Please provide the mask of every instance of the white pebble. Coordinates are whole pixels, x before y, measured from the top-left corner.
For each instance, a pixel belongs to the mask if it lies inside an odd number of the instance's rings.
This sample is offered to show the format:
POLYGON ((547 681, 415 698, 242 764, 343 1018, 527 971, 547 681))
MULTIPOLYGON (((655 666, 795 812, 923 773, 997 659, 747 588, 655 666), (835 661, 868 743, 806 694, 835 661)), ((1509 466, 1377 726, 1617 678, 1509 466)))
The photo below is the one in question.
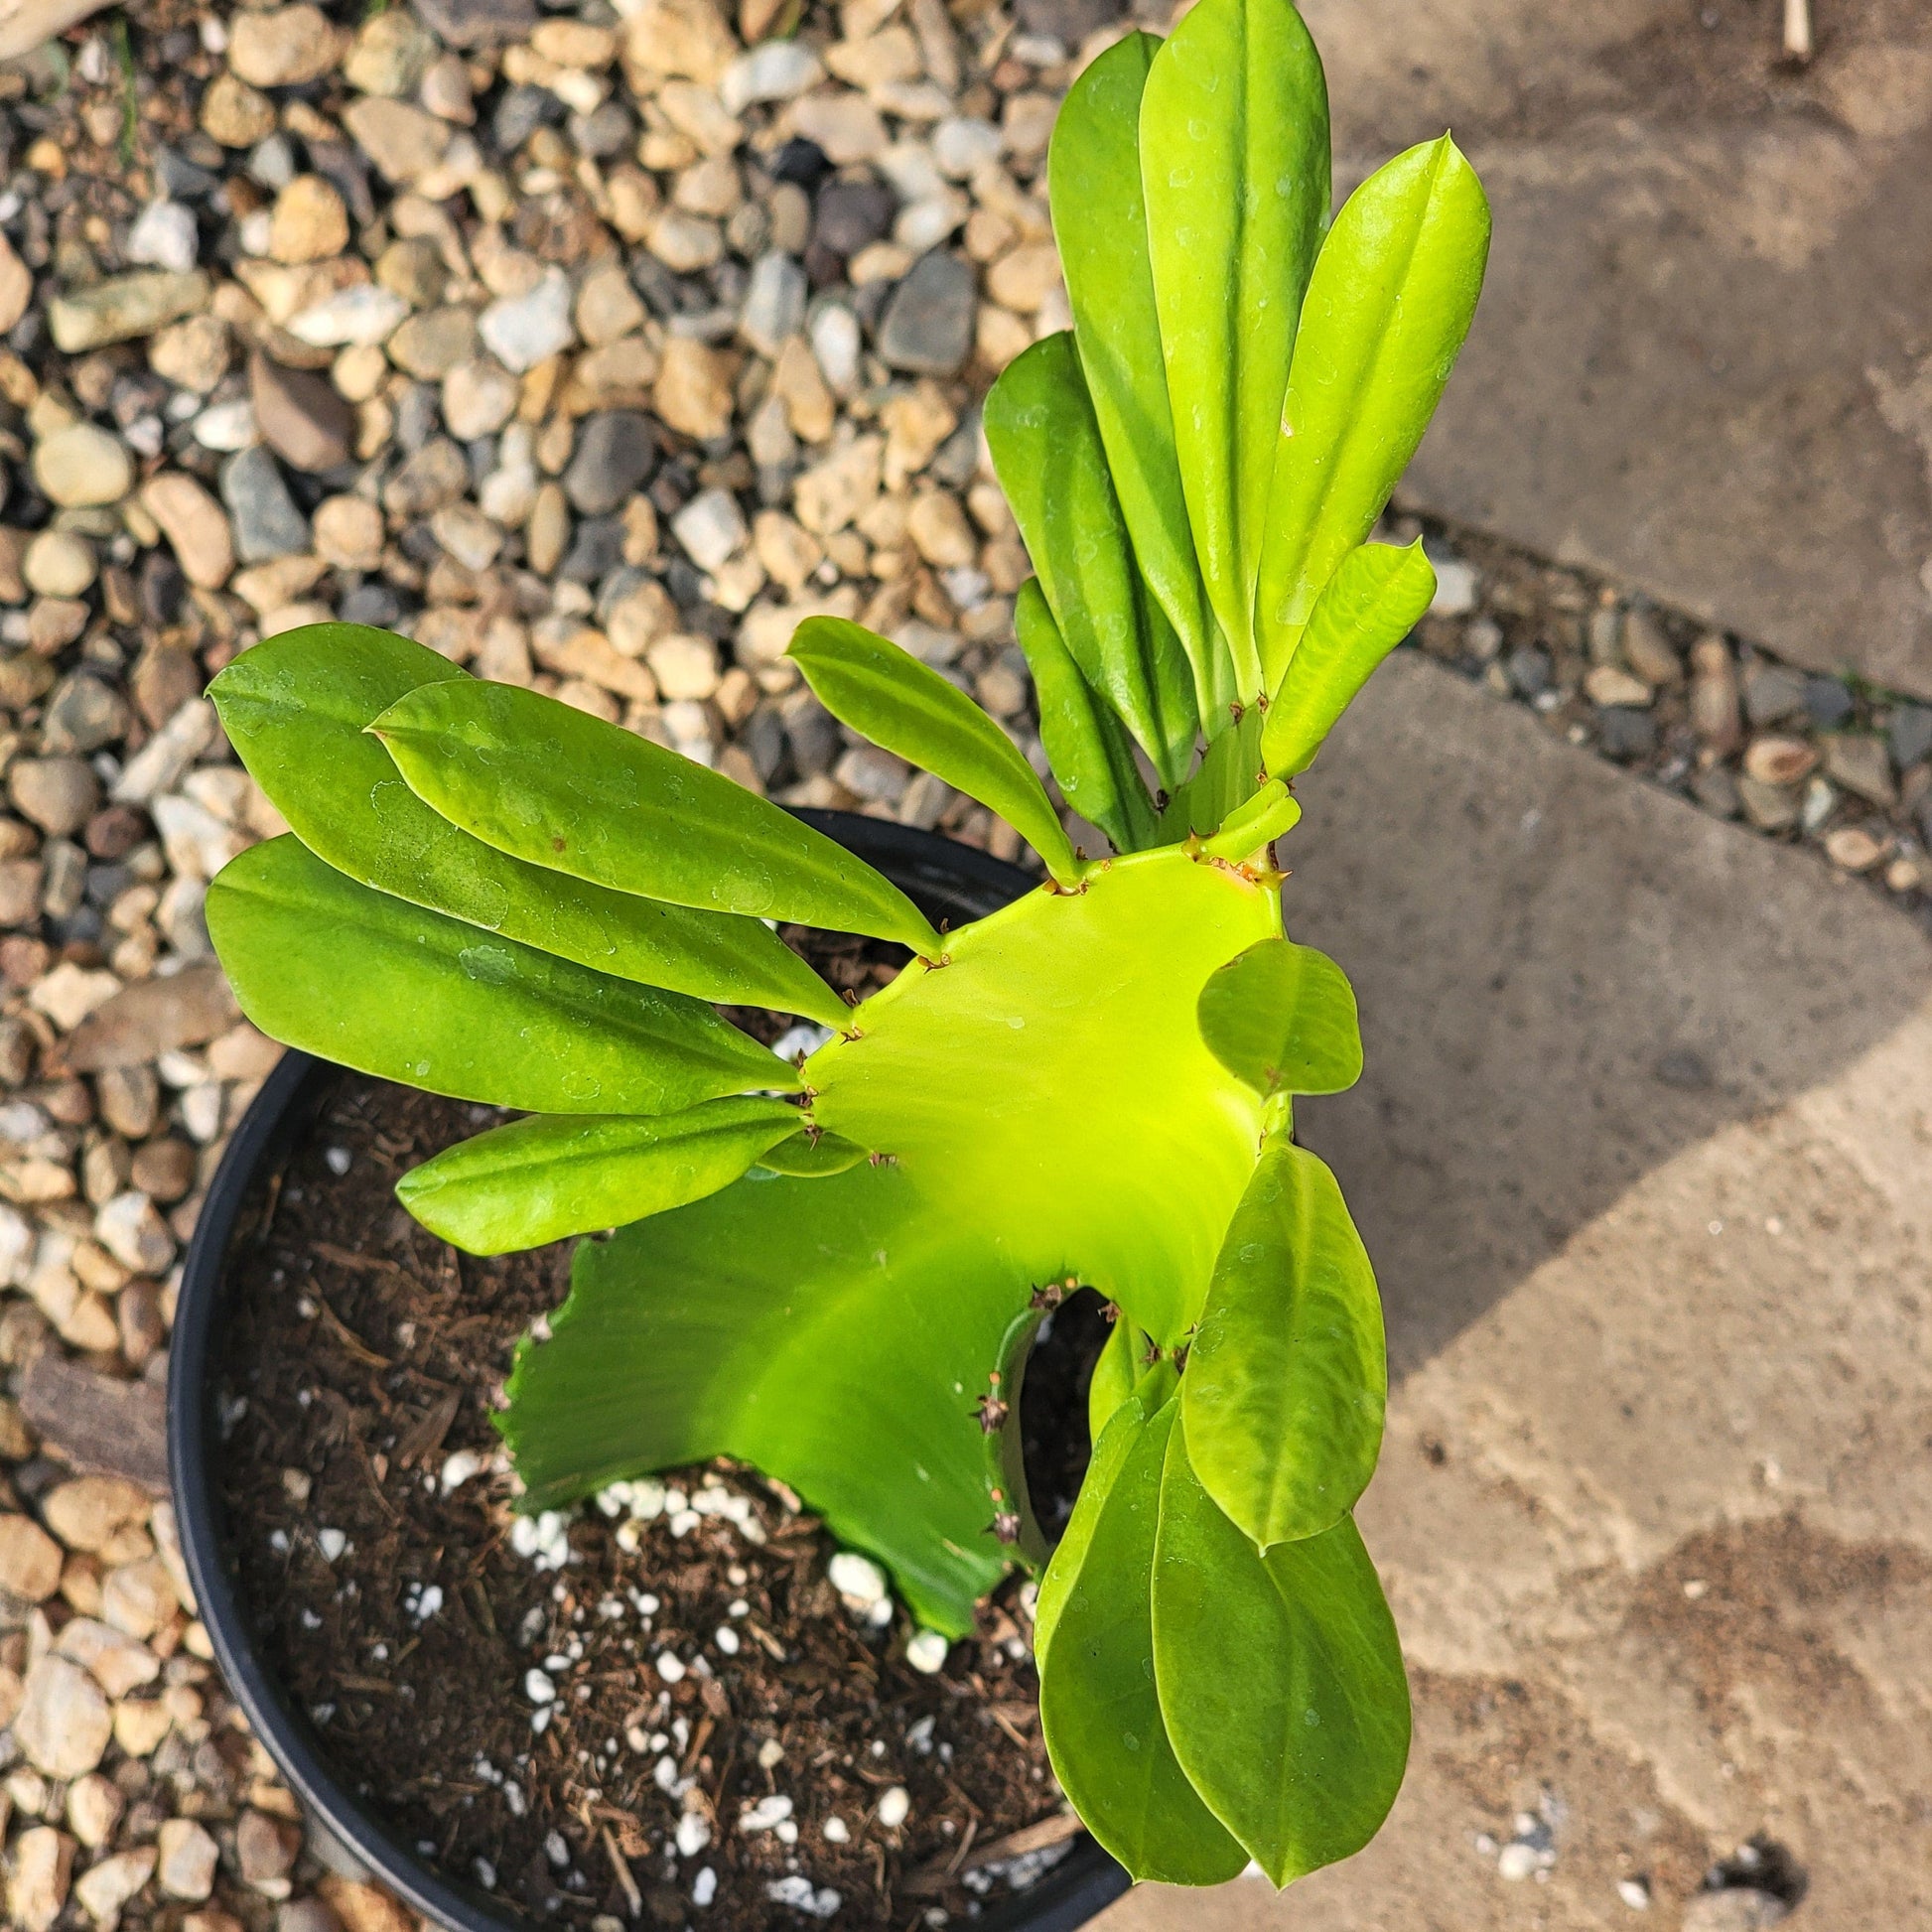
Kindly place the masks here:
POLYGON ((352 1157, 347 1149, 341 1147, 331 1147, 325 1151, 325 1161, 332 1173, 340 1177, 347 1174, 352 1164, 352 1157))
POLYGON ((735 1630, 728 1625, 718 1627, 713 1638, 718 1648, 727 1655, 736 1655, 741 1647, 740 1640, 735 1630))
POLYGON ((850 1836, 849 1829, 841 1817, 834 1815, 827 1818, 822 1828, 822 1836, 829 1843, 842 1845, 849 1842, 850 1836))
POLYGON ((1639 1911, 1648 1909, 1652 1900, 1649 1888, 1644 1880, 1636 1878, 1623 1878, 1616 1881, 1616 1889, 1621 1902, 1630 1909, 1639 1911))
POLYGON ((347 1546, 346 1535, 339 1529, 326 1527, 317 1531, 317 1544, 326 1561, 333 1565, 344 1555, 347 1546))
POLYGON ((877 1816, 880 1824, 888 1830, 896 1830, 904 1824, 910 1809, 909 1795, 903 1787, 896 1785, 888 1789, 880 1798, 877 1808, 877 1816))
POLYGON ((907 1663, 914 1669, 926 1674, 935 1674, 944 1667, 949 1650, 948 1640, 940 1633, 927 1629, 920 1629, 908 1640, 905 1653, 907 1663))
POLYGON ((868 1608, 888 1597, 888 1586, 883 1572, 872 1560, 857 1553, 842 1551, 833 1557, 828 1567, 828 1576, 835 1589, 853 1606, 868 1608))
POLYGON ((703 1851, 711 1842, 710 1824, 701 1812, 685 1811, 679 1819, 674 1836, 677 1851, 680 1857, 691 1858, 703 1851))
POLYGON ((815 1918, 829 1919, 837 1913, 842 1903, 841 1893, 831 1888, 815 1888, 809 1879, 800 1874, 794 1873, 768 1883, 765 1888, 767 1898, 815 1918))
MULTIPOLYGON (((445 1494, 451 1493, 479 1475, 487 1465, 484 1457, 472 1449, 459 1449, 452 1452, 443 1463, 440 1476, 440 1485, 445 1494)), ((517 1518, 519 1524, 527 1519, 517 1518)))
POLYGON ((539 1668, 533 1668, 526 1672, 524 1683, 525 1693, 532 1703, 541 1706, 550 1704, 556 1697, 556 1688, 547 1674, 539 1668))
POLYGON ((739 1827, 742 1833, 753 1833, 771 1830, 792 1817, 793 1801, 785 1794, 771 1794, 747 1807, 740 1816, 739 1827))
POLYGON ((413 1614, 418 1622, 425 1622, 439 1613, 445 1601, 444 1592, 440 1586, 432 1585, 422 1589, 412 1605, 413 1614))
POLYGON ((1503 1847, 1498 1858, 1497 1870, 1502 1879, 1514 1882, 1528 1877, 1538 1868, 1539 1859, 1535 1846, 1520 1841, 1513 1841, 1503 1847))
POLYGON ((686 1665, 671 1652, 666 1651, 660 1653, 655 1660, 655 1668, 659 1676, 664 1682, 673 1684, 682 1680, 686 1674, 686 1665))
POLYGON ((715 1896, 718 1882, 715 1870, 710 1865, 701 1869, 693 1883, 691 1896, 694 1905, 700 1908, 709 1907, 715 1896))

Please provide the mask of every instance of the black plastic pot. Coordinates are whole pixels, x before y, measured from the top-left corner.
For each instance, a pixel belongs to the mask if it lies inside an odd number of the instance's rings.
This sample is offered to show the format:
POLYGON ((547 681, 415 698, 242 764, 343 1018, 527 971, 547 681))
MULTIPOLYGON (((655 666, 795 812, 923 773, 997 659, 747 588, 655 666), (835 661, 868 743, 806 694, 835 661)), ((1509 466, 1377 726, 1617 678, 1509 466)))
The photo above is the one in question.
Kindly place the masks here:
MULTIPOLYGON (((338 1070, 325 1061, 291 1051, 267 1079, 230 1141, 206 1200, 186 1261, 173 1335, 168 1405, 170 1462, 183 1554, 219 1666, 257 1735, 309 1812, 347 1860, 450 1932, 528 1932, 529 1920, 508 1915, 500 1901, 429 1869, 393 1828, 340 1781, 307 1718, 266 1665, 240 1601, 226 1544, 217 1476, 219 1435, 214 1403, 217 1345, 227 1293, 226 1260, 236 1224, 257 1176, 274 1169, 313 1121, 338 1070)), ((982 916, 1033 888, 1029 877, 981 852, 920 831, 850 814, 808 811, 797 814, 886 873, 934 920, 957 924, 982 916)), ((991 1906, 973 1922, 985 1932, 1066 1932, 1087 1922, 1128 1887, 1127 1873, 1084 1833, 1064 1858, 1028 1890, 991 1906)))

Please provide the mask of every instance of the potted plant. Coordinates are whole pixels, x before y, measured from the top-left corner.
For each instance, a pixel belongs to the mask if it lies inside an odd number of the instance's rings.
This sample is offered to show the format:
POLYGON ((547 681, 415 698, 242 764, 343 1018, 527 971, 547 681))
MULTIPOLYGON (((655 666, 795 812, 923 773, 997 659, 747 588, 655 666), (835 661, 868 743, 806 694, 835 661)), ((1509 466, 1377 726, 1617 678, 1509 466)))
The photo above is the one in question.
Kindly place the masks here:
MULTIPOLYGON (((211 689, 235 749, 293 830, 236 858, 209 889, 208 925, 246 1013, 273 1036, 350 1069, 515 1115, 414 1167, 396 1190, 411 1216, 468 1255, 496 1256, 579 1236, 567 1302, 519 1352, 500 1426, 532 1516, 711 1457, 730 1457, 796 1493, 843 1545, 883 1565, 925 1649, 973 1630, 978 1607, 1018 1568, 1038 1578, 1031 1640, 1051 1770, 1093 1837, 1135 1877, 1209 1884, 1256 1864, 1278 1885, 1361 1848, 1392 1804, 1407 1754, 1409 1707, 1394 1627, 1350 1513, 1377 1459, 1386 1378, 1377 1290, 1333 1175, 1294 1138, 1294 1099, 1350 1085, 1362 1064, 1353 996, 1336 965, 1285 935, 1277 845, 1300 816, 1293 786, 1363 680, 1428 608, 1435 578, 1423 551, 1367 541, 1438 398, 1473 314, 1488 237, 1481 188, 1448 136, 1397 157, 1331 213, 1325 89, 1314 47, 1289 0, 1202 0, 1166 43, 1133 33, 1091 63, 1064 103, 1050 149, 1051 204, 1075 326, 1021 354, 986 398, 985 435, 1036 569, 1015 611, 1058 790, 1113 850, 1082 851, 1009 737, 943 676, 850 621, 802 624, 790 657, 835 717, 1004 816, 1040 858, 1045 882, 985 916, 952 923, 833 837, 667 751, 530 691, 480 681, 409 640, 346 624, 289 632, 238 657, 211 689), (1115 1318, 1090 1380, 1091 1461, 1063 1536, 1049 1548, 1029 1497, 1019 1416, 1034 1337, 1071 1286, 1097 1289, 1115 1318), (903 967, 851 1003, 778 936, 776 921, 900 947, 903 967), (793 1015, 831 1031, 815 1049, 781 1062, 718 1008, 793 1015)), ((203 1392, 177 1389, 178 1446, 203 1426, 203 1392)), ((188 1292, 212 1294, 219 1257, 203 1259, 188 1292)))

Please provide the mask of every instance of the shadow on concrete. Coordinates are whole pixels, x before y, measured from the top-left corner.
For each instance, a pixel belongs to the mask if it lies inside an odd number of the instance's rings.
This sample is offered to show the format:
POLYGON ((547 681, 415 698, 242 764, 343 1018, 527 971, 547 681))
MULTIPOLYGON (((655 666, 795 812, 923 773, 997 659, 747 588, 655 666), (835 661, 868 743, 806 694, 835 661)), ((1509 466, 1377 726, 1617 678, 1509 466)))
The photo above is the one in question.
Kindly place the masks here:
POLYGON ((1288 931, 1332 953, 1355 982, 1368 1063, 1357 1089, 1299 1110, 1301 1135, 1335 1166, 1376 1265, 1388 1312, 1393 1376, 1425 1362, 1645 1173, 1685 1148, 1774 1107, 1827 1078, 1887 1037, 1925 998, 1932 950, 1911 922, 1814 858, 1717 820, 1554 739, 1534 720, 1409 652, 1384 667, 1300 787, 1308 816, 1284 848, 1288 931))

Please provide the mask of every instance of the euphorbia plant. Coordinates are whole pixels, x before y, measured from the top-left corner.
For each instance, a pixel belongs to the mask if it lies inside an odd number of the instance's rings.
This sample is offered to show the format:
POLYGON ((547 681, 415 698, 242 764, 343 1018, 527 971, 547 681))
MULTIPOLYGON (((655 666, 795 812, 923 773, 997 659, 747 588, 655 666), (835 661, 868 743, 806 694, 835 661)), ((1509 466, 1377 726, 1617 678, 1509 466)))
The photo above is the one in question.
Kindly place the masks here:
POLYGON ((532 1507, 556 1505, 625 1475, 727 1453, 794 1485, 842 1538, 883 1558, 920 1620, 953 1634, 1015 1561, 1042 1568, 1035 1628, 1044 1732, 1059 1779, 1087 1824, 1136 1875, 1205 1883, 1257 1863, 1279 1884, 1364 1844, 1399 1786, 1410 1720, 1396 1633, 1350 1514, 1377 1458, 1386 1382, 1381 1314, 1370 1267, 1330 1172, 1293 1137, 1294 1098, 1347 1087, 1362 1063, 1353 995, 1333 963, 1285 936, 1275 845, 1300 815, 1291 786, 1370 671, 1427 609, 1435 578, 1421 551, 1365 542, 1430 415, 1472 316, 1487 242, 1482 191, 1448 137, 1400 155, 1331 214, 1325 89, 1314 48, 1289 0, 1202 0, 1166 43, 1133 33, 1089 65, 1063 106, 1049 156, 1051 205, 1076 326, 1023 353, 987 397, 985 432, 1036 569, 1015 612, 1059 790, 1115 847, 1078 851, 1026 758, 950 681, 849 621, 801 624, 790 657, 836 717, 1002 814, 1044 862, 1042 887, 962 930, 940 931, 889 881, 786 813, 669 751, 531 691, 475 680, 427 648, 355 625, 299 630, 247 651, 213 685, 229 736, 294 832, 243 853, 209 891, 208 923, 247 1012, 274 1035, 368 1072, 528 1114, 431 1159, 400 1189, 418 1220, 484 1254, 588 1232, 550 1339, 521 1351, 503 1424, 532 1507), (1119 1312, 1091 1385, 1092 1461, 1068 1530, 1049 1559, 1028 1505, 1016 1413, 1028 1350, 1042 1314, 1072 1283, 1097 1288, 1119 1312), (765 923, 785 920, 902 943, 913 956, 889 986, 849 1009, 765 923), (712 1003, 762 1006, 824 1023, 834 1035, 794 1067, 729 1025, 712 1003))

